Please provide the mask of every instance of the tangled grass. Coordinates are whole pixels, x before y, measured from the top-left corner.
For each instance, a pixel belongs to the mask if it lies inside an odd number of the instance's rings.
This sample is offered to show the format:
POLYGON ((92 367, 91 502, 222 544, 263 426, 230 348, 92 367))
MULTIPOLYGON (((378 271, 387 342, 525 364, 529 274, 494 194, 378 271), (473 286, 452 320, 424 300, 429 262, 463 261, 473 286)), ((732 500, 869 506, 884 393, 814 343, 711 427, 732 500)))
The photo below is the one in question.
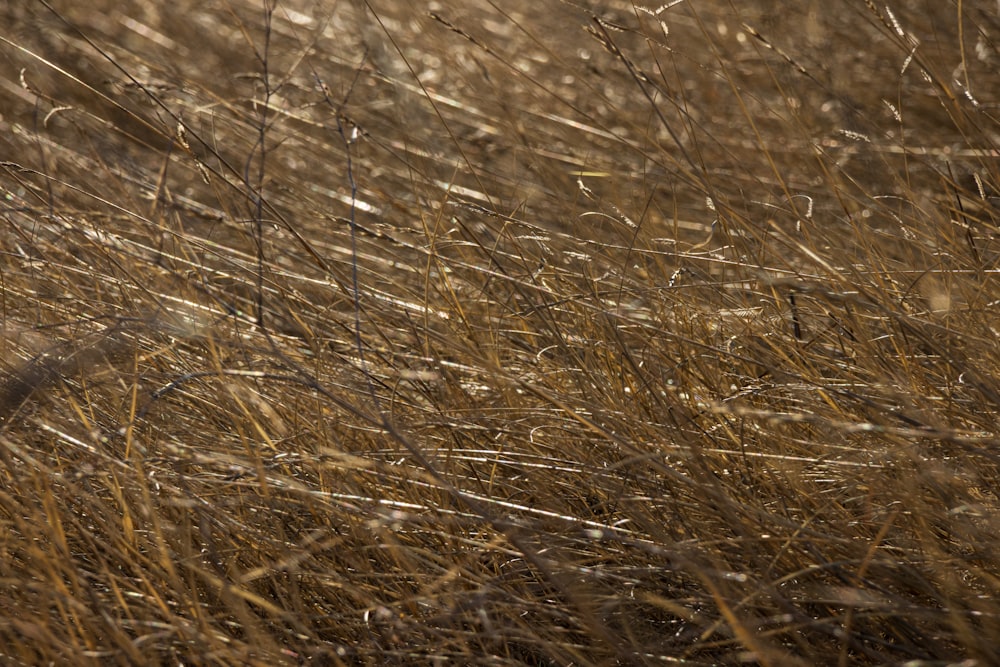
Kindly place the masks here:
POLYGON ((0 8, 0 315, 0 662, 7 664, 495 664, 991 665, 1000 662, 998 481, 1000 187, 998 97, 1000 20, 992 2, 671 2, 659 8, 619 0, 540 3, 220 0, 36 1, 0 8))

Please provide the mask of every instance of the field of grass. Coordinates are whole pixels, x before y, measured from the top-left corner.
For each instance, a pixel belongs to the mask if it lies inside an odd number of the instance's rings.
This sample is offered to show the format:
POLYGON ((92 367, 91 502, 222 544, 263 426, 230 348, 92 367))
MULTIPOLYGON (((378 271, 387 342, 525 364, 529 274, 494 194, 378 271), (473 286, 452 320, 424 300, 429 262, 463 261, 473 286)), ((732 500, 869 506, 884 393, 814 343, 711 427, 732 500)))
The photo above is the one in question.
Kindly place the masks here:
POLYGON ((1000 394, 1000 8, 994 0, 680 1, 646 5, 623 0, 499 1, 282 0, 39 0, 0 3, 0 665, 523 665, 1000 665, 1000 394))

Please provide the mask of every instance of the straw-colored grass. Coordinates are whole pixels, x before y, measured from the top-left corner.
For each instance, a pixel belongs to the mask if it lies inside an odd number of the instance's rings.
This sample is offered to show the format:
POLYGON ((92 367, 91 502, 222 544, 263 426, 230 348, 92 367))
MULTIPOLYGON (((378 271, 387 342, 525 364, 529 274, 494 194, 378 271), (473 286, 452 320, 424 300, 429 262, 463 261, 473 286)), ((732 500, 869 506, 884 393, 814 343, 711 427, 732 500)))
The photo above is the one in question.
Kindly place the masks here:
POLYGON ((0 663, 7 665, 533 664, 990 665, 1000 663, 998 278, 1000 202, 1000 23, 995 2, 668 2, 483 2, 41 0, 0 4, 0 663))

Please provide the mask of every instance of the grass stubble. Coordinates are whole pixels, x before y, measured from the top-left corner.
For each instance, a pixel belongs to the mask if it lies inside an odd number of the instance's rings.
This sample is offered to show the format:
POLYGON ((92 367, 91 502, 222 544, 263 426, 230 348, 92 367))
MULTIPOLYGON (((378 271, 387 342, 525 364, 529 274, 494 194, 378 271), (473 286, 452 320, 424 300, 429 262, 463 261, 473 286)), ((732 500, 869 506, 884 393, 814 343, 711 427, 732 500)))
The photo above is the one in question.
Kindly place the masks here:
POLYGON ((986 665, 1000 662, 998 475, 1000 359, 997 348, 1000 22, 994 2, 673 2, 660 7, 623 2, 190 2, 5 2, 0 31, 0 327, 0 661, 4 664, 537 664, 986 665))

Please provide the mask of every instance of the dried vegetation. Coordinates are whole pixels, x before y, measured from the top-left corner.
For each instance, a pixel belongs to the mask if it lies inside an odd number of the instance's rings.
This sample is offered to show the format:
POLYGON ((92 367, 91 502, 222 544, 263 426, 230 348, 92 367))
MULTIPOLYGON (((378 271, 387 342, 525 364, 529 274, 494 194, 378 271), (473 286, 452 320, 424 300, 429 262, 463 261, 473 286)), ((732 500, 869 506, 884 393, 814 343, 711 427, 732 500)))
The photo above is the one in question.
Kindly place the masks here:
POLYGON ((171 1, 44 0, 0 4, 0 600, 0 662, 7 664, 737 664, 997 664, 1000 623, 998 263, 1000 22, 994 2, 672 2, 662 7, 606 2, 171 1))

